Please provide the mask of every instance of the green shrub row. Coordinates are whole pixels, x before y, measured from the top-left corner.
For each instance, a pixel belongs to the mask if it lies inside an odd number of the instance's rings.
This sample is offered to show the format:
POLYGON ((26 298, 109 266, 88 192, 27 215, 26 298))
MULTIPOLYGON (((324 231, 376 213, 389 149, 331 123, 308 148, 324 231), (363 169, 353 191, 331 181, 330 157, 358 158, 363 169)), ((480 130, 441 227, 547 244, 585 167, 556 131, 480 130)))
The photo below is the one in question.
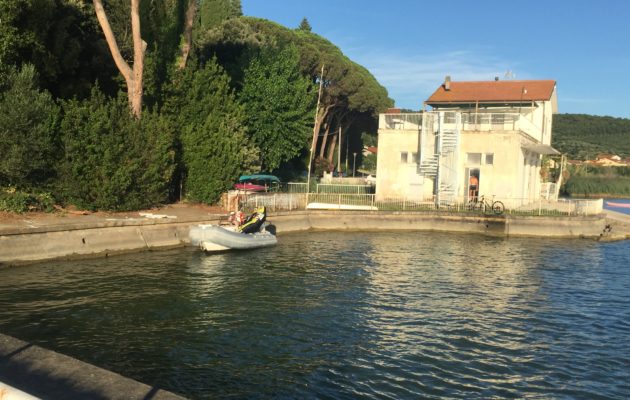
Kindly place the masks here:
POLYGON ((575 176, 570 178, 566 183, 564 187, 565 193, 571 196, 582 196, 586 197, 594 195, 603 195, 622 196, 626 195, 630 196, 630 177, 624 177, 594 176, 575 176))
POLYGON ((260 156, 250 143, 243 124, 243 108, 232 93, 227 75, 213 60, 200 68, 190 68, 180 73, 167 90, 166 102, 161 109, 145 110, 140 121, 131 116, 126 95, 110 98, 95 87, 88 98, 63 101, 57 104, 47 92, 36 87, 37 77, 33 68, 28 66, 12 70, 0 83, 0 188, 11 188, 0 193, 0 209, 6 211, 51 210, 54 203, 74 205, 82 209, 123 211, 153 207, 182 197, 190 200, 214 203, 248 167, 258 162, 260 156), (35 193, 42 190, 53 194, 43 198, 35 193))
POLYGON ((0 188, 0 211, 19 213, 22 213, 30 211, 39 211, 50 212, 54 210, 54 197, 49 193, 30 193, 16 190, 15 188, 10 187, 8 188, 0 188))

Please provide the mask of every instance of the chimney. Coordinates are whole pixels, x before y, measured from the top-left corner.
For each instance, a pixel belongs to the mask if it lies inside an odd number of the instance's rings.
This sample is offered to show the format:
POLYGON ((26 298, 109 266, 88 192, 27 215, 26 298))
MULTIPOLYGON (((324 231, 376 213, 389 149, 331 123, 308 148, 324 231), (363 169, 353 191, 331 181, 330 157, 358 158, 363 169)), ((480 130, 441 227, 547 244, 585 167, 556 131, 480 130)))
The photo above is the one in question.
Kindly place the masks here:
POLYGON ((451 78, 450 75, 447 75, 445 78, 443 86, 445 91, 449 91, 450 89, 451 78))

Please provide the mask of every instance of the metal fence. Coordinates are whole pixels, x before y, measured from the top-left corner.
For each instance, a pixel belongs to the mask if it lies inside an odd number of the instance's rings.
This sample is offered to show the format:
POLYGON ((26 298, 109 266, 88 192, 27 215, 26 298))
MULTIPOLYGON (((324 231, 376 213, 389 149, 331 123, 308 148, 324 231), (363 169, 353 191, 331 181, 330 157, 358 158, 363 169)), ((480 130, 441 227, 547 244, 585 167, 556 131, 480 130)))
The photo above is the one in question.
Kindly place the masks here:
POLYGON ((390 211, 436 211, 452 213, 483 215, 559 216, 590 215, 596 215, 603 211, 603 199, 587 200, 561 199, 557 201, 541 199, 534 201, 527 201, 523 199, 489 199, 485 202, 478 201, 470 201, 464 198, 436 203, 433 199, 419 200, 412 200, 404 198, 395 198, 377 199, 374 194, 328 193, 268 193, 239 195, 239 207, 248 211, 260 206, 265 206, 271 211, 317 209, 324 210, 390 211), (501 201, 501 206, 496 205, 494 201, 501 201))
POLYGON ((317 184, 316 193, 322 193, 345 194, 374 194, 375 187, 371 185, 358 185, 336 184, 317 184))
POLYGON ((379 114, 379 129, 396 130, 412 130, 419 131, 422 126, 422 113, 396 113, 392 114, 379 114))

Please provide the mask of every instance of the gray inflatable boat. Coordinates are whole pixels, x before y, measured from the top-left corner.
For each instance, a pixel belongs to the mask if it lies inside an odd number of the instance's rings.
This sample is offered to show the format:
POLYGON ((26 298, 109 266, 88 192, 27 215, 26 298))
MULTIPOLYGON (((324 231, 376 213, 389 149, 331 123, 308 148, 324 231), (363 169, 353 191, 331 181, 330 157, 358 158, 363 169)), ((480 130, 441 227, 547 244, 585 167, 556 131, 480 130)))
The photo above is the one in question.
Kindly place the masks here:
POLYGON ((235 232, 234 228, 207 224, 209 225, 201 225, 191 228, 189 235, 192 245, 200 247, 203 251, 210 252, 223 251, 237 249, 252 249, 277 245, 277 240, 276 236, 269 232, 263 227, 260 232, 250 233, 235 232))

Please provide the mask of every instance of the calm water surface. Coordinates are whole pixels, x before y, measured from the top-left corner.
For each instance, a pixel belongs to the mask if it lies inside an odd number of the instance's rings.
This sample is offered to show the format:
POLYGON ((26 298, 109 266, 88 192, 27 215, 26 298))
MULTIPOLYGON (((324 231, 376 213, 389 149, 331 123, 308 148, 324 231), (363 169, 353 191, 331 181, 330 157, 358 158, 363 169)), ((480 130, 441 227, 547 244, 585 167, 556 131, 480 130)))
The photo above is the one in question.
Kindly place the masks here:
POLYGON ((621 213, 630 215, 630 208, 623 207, 613 206, 608 205, 608 202, 613 202, 618 204, 618 203, 630 205, 630 199, 604 199, 604 201, 603 208, 608 210, 615 211, 621 213))
POLYGON ((192 398, 542 398, 630 398, 630 242, 602 243, 585 240, 511 239, 428 233, 340 233, 322 232, 281 236, 279 246, 259 251, 207 256, 192 250, 149 253, 87 261, 46 264, 0 270, 0 331, 192 398))

